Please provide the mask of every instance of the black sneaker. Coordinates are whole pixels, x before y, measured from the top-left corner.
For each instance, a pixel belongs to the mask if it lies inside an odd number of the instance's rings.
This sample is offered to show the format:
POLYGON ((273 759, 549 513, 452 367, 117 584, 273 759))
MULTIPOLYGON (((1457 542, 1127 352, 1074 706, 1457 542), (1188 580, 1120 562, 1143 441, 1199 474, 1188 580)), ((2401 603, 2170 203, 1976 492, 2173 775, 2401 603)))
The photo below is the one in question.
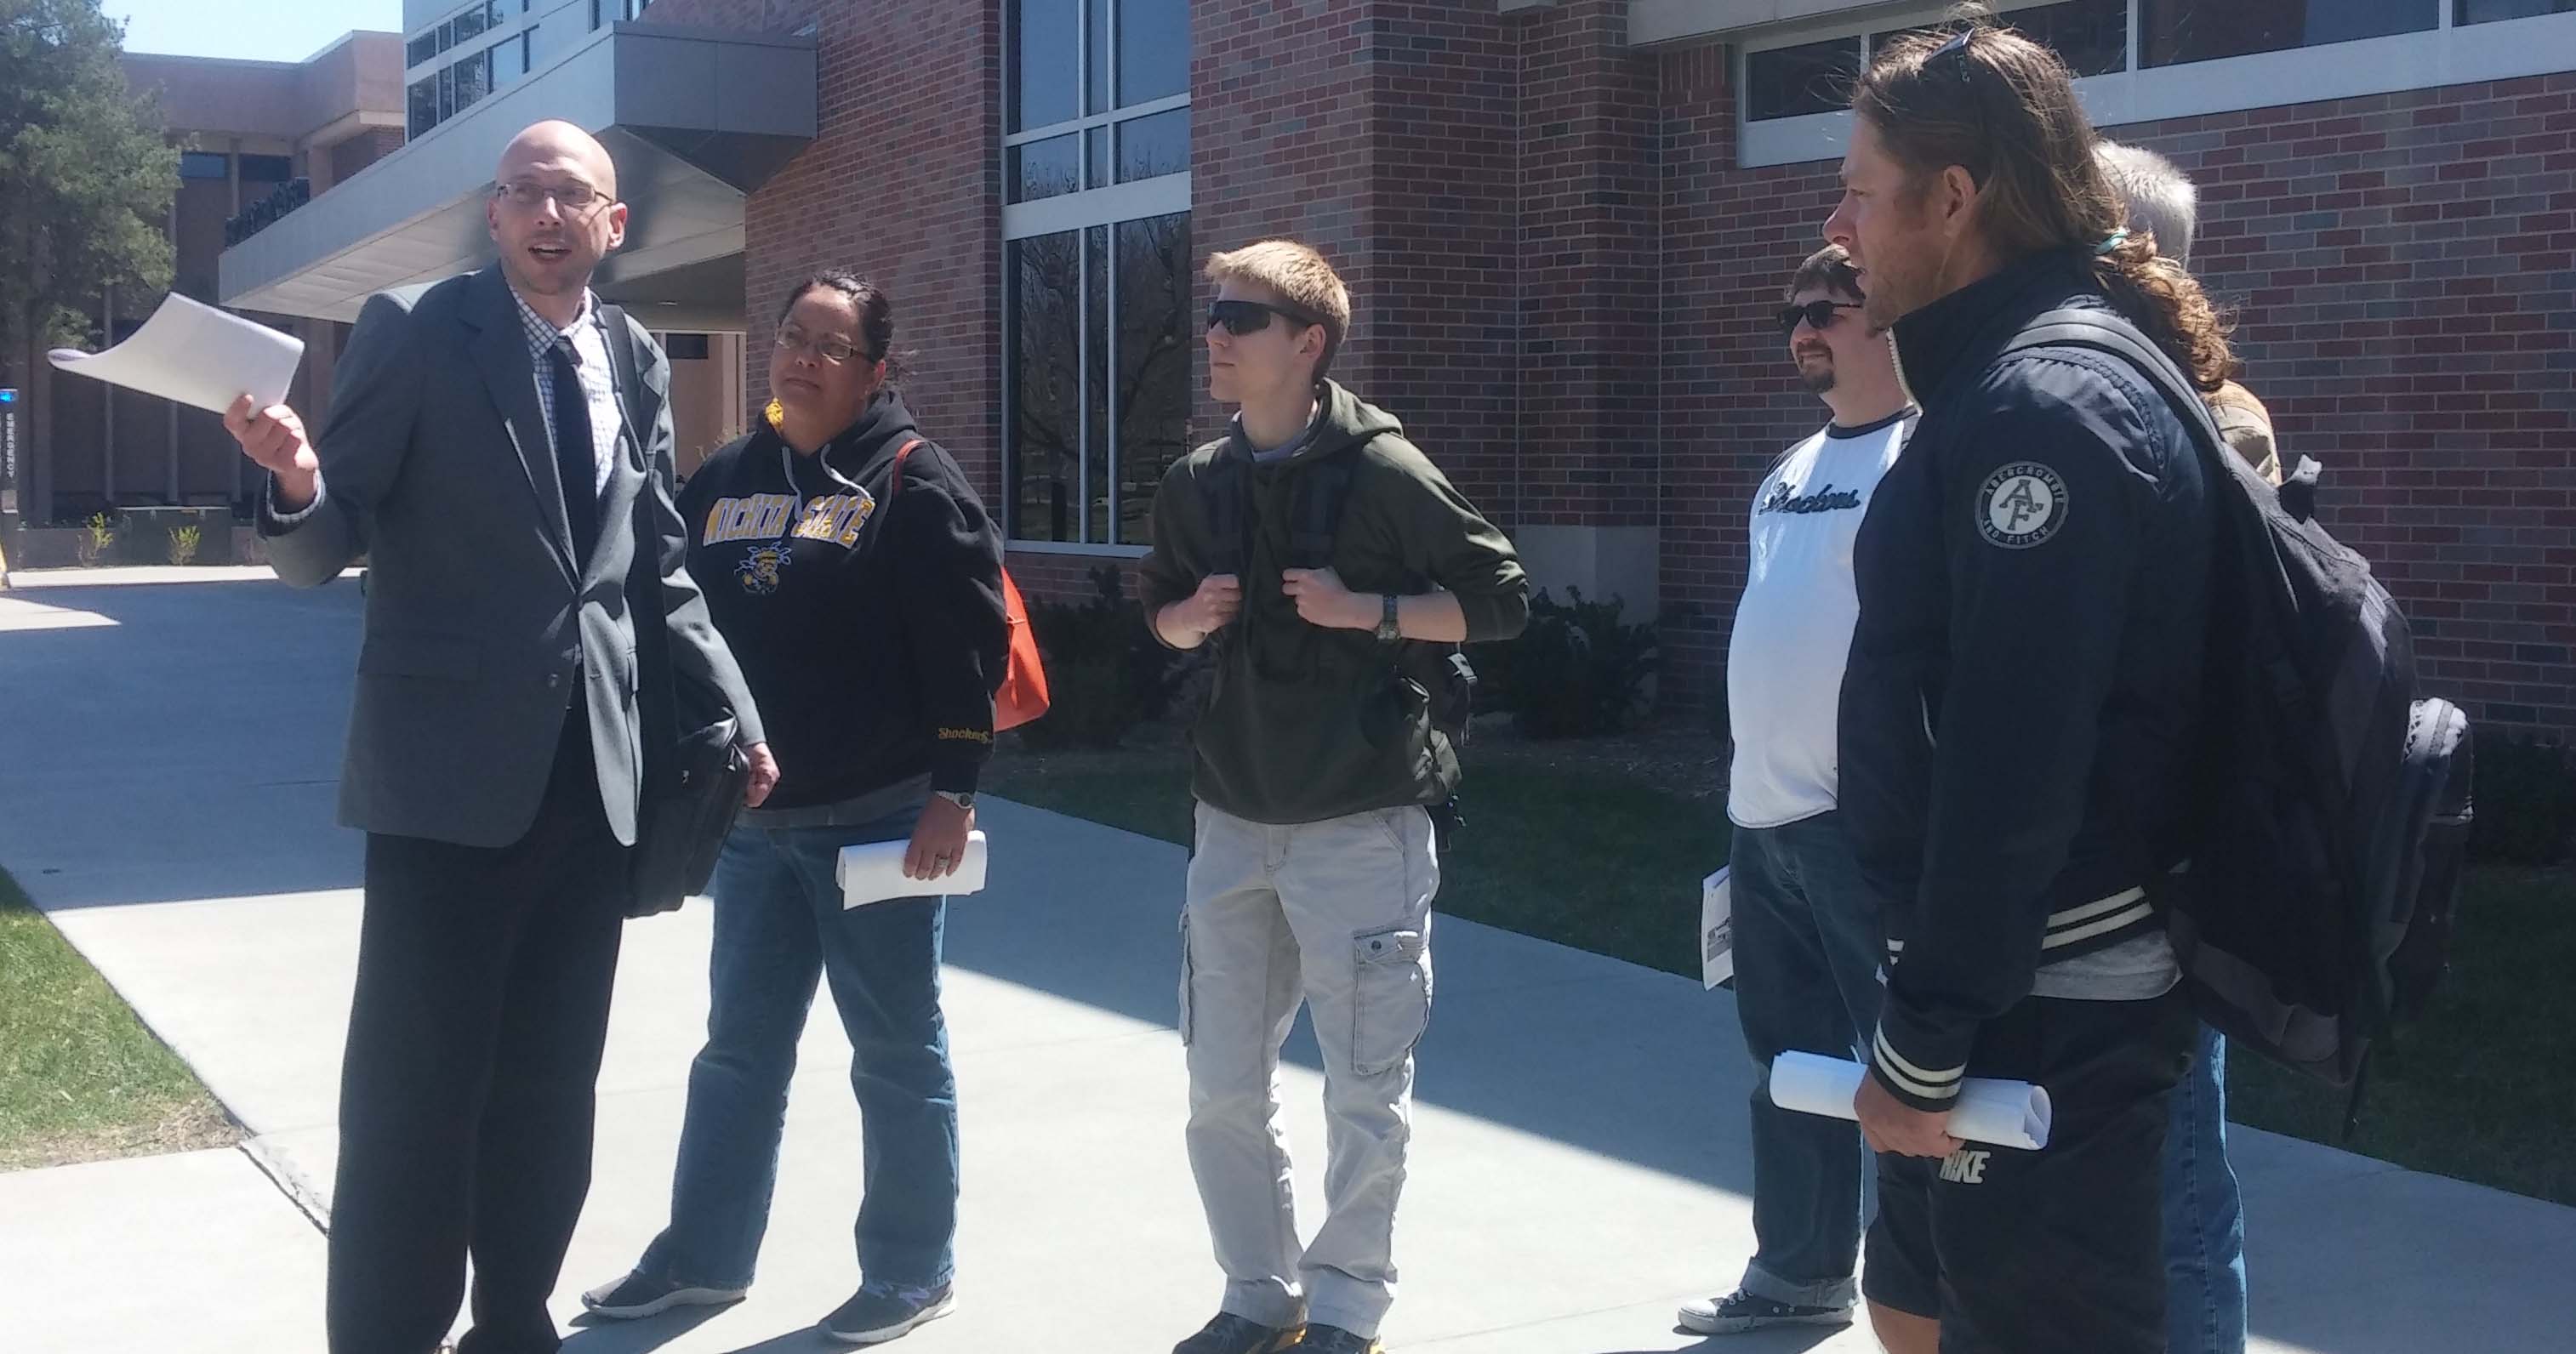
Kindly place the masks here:
POLYGON ((1327 1325, 1315 1324, 1308 1327, 1302 1341, 1293 1347, 1297 1354, 1383 1354, 1384 1347, 1377 1339, 1327 1325))
POLYGON ((746 1294, 745 1290, 691 1286, 632 1273, 624 1278, 583 1293, 582 1302, 590 1313, 605 1319, 626 1320, 648 1318, 682 1306, 715 1306, 740 1301, 746 1294))
POLYGON ((1220 1313, 1198 1332, 1175 1347, 1172 1354, 1282 1354, 1297 1347, 1307 1328, 1301 1319, 1286 1327, 1268 1327, 1232 1313, 1220 1313))
POLYGON ((865 1345, 891 1341, 928 1322, 949 1314, 954 1310, 953 1285, 944 1284, 933 1290, 870 1282, 822 1321, 821 1328, 828 1337, 850 1344, 865 1345))
POLYGON ((1804 1306, 1787 1304, 1749 1294, 1741 1289, 1720 1300, 1687 1302, 1678 1312, 1679 1325, 1692 1332, 1707 1335, 1737 1334, 1783 1325, 1843 1326, 1853 1323, 1855 1310, 1850 1306, 1804 1306))

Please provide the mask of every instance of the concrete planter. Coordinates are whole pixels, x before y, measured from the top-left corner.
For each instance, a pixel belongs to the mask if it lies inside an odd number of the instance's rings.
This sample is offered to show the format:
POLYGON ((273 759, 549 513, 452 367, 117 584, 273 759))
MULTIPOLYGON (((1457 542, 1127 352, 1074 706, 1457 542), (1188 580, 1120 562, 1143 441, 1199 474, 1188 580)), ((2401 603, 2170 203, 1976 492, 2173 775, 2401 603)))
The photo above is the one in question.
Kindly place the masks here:
MULTIPOLYGON (((200 543, 191 565, 223 565, 261 562, 252 528, 236 525, 228 508, 137 508, 125 510, 116 522, 114 540, 95 562, 102 566, 170 565, 171 541, 176 530, 195 525, 200 533, 200 543)), ((0 545, 12 570, 79 567, 88 530, 82 526, 18 527, 7 529, 0 545)))

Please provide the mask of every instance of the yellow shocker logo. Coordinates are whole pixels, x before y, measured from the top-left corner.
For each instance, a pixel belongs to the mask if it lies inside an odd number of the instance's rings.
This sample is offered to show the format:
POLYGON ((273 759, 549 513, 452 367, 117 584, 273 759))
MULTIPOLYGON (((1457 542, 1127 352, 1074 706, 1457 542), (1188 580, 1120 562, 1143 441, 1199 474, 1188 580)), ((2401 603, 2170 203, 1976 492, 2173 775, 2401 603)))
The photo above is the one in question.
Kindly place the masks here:
POLYGON ((756 546, 748 552, 736 570, 737 581, 744 591, 753 595, 765 596, 774 594, 780 587, 783 569, 791 559, 786 547, 778 544, 756 546))

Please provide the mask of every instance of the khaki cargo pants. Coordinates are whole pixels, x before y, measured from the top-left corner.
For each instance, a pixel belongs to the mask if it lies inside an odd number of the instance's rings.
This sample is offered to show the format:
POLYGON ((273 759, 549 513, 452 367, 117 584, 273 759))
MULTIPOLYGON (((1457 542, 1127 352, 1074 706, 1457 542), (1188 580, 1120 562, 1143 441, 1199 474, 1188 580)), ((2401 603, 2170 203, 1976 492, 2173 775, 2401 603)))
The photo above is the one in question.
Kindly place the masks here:
POLYGON ((1427 935, 1439 874, 1429 815, 1413 806, 1288 827, 1254 824, 1200 804, 1183 918, 1181 1020, 1191 1087, 1187 1148, 1227 1287, 1221 1309, 1267 1325, 1286 1325, 1304 1304, 1310 1321, 1375 1336, 1393 1297, 1398 1273, 1391 1257, 1394 1215, 1406 1175, 1414 1049, 1428 1024, 1432 979, 1427 935), (1280 1053, 1301 998, 1310 1009, 1324 1064, 1327 1118, 1326 1219, 1311 1244, 1300 1246, 1276 1085, 1280 1053))

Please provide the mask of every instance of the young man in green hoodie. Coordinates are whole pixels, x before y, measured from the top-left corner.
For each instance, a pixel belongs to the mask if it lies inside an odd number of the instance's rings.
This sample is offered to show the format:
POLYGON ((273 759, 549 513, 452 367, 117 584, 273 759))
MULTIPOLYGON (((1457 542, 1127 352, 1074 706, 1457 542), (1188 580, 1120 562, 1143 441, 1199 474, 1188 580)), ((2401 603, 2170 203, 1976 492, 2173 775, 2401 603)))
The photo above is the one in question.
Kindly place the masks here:
POLYGON ((1228 434, 1176 464, 1162 483, 1139 587, 1155 636, 1175 649, 1215 646, 1214 691, 1193 732, 1196 835, 1183 916, 1182 1030, 1192 1089, 1187 1145, 1226 1285, 1218 1316, 1174 1354, 1370 1354, 1396 1285, 1390 1242, 1409 1140, 1414 1048, 1428 1023, 1430 907, 1440 878, 1432 810, 1448 803, 1460 777, 1455 746, 1432 715, 1462 700, 1450 662, 1456 644, 1516 636, 1527 618, 1527 584, 1510 542, 1469 504, 1391 418, 1324 377, 1352 319, 1348 290, 1316 251, 1277 240, 1213 257, 1206 272, 1218 288, 1206 333, 1212 396, 1240 408, 1228 434), (1311 1243, 1300 1246, 1276 1095, 1278 1057, 1301 998, 1311 1011, 1324 1061, 1328 1120, 1327 1217, 1311 1243))

